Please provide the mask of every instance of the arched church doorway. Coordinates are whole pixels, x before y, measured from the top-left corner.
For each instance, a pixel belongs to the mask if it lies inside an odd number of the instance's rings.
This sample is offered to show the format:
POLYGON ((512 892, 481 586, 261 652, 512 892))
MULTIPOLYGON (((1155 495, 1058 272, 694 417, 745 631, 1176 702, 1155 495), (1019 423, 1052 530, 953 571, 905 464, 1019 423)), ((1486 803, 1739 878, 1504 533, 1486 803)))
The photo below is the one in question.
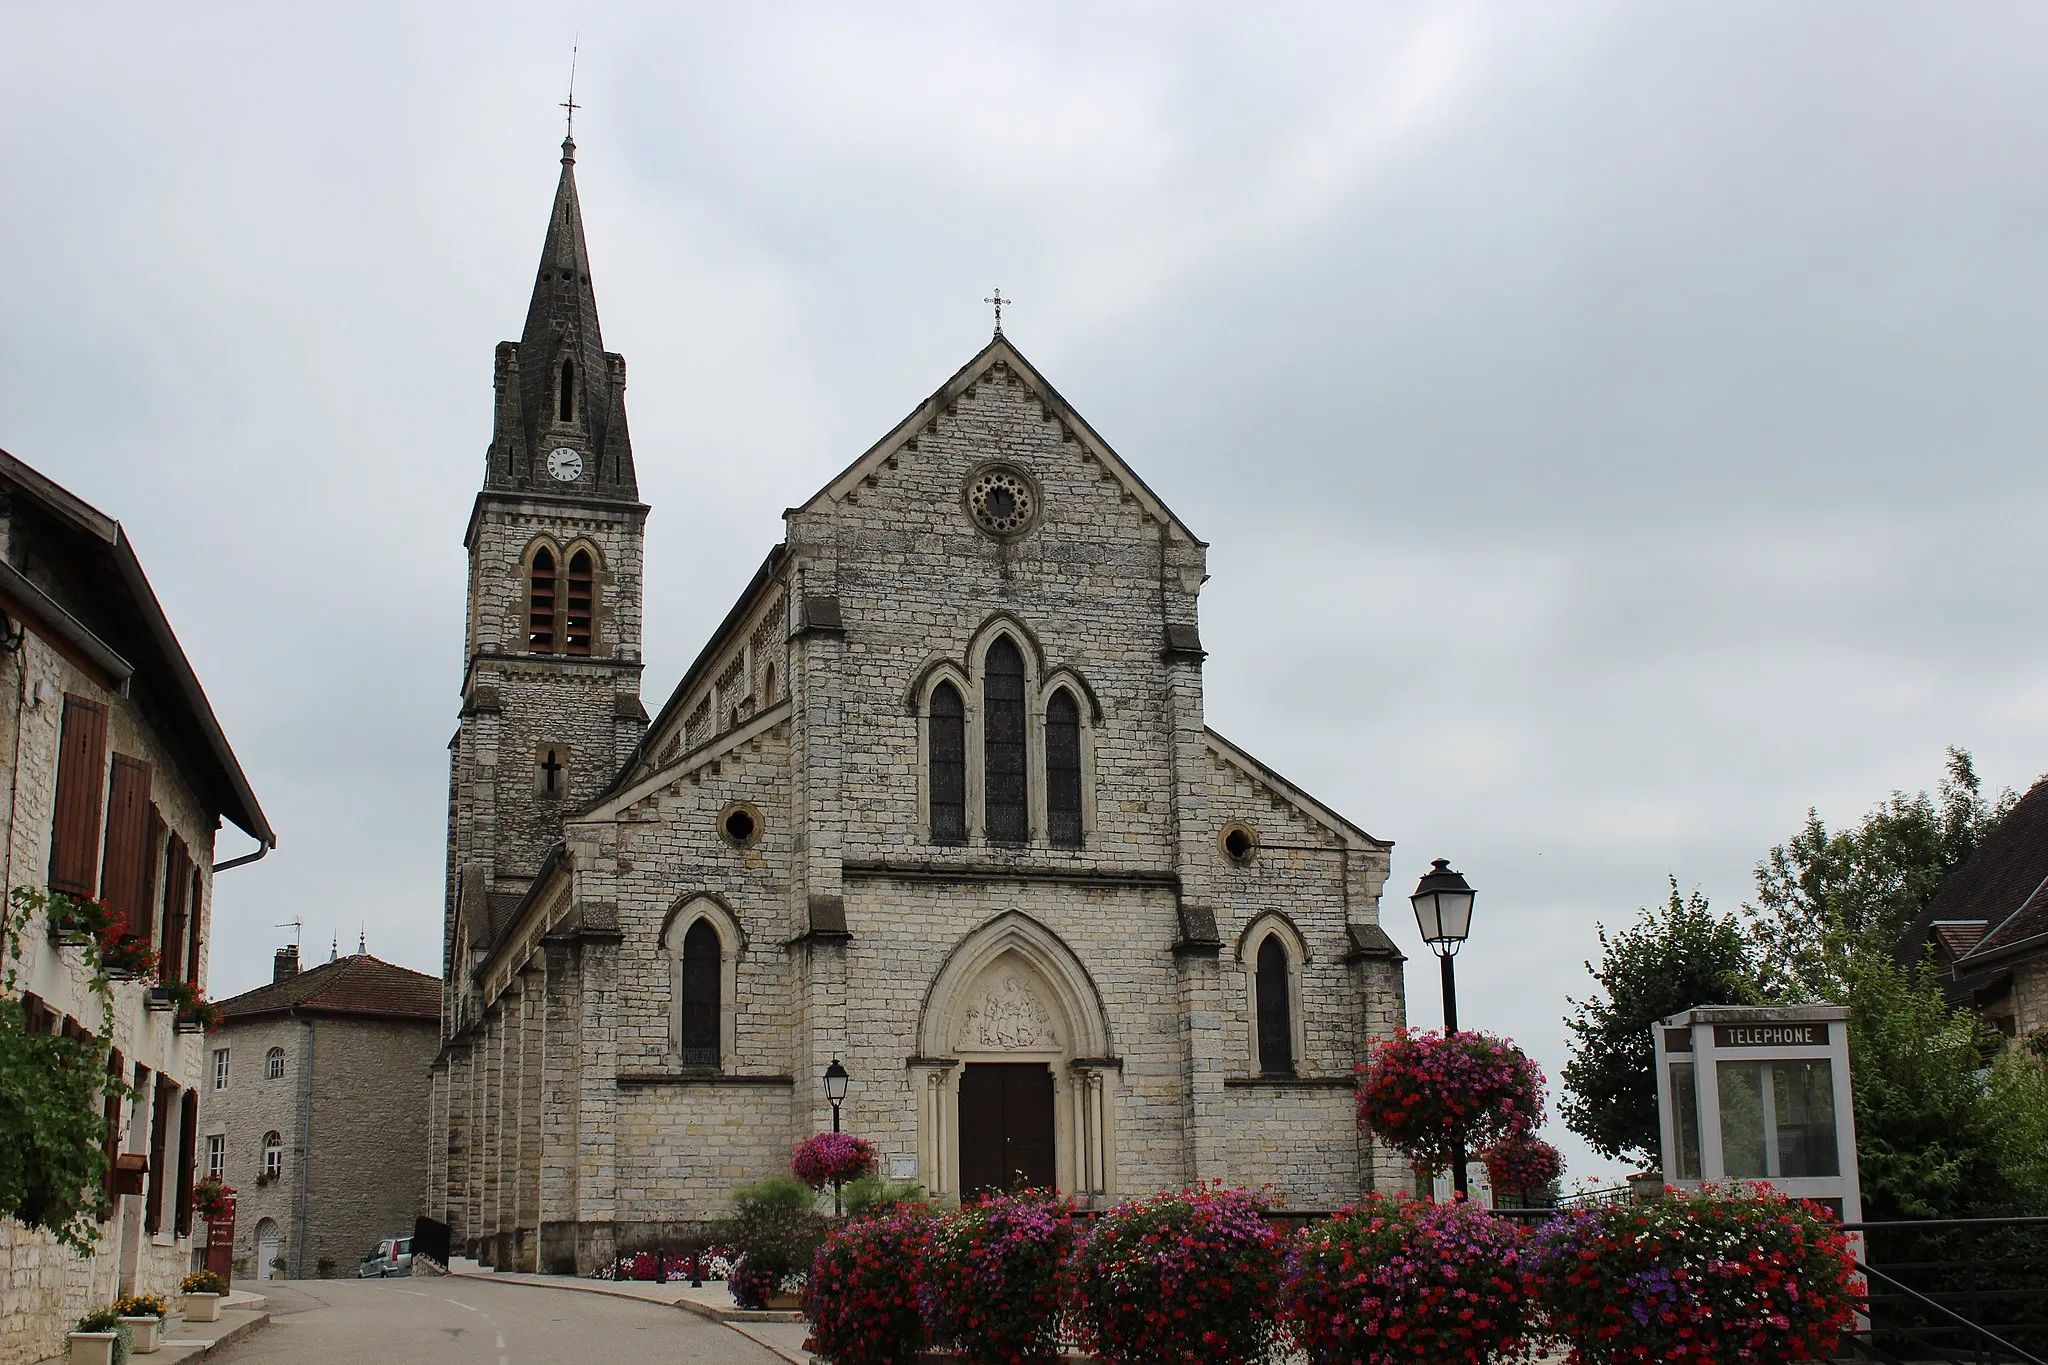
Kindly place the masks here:
POLYGON ((970 1062, 964 1066, 959 1088, 960 1193, 964 1196, 991 1189, 1057 1188, 1055 1093, 1052 1071, 1045 1063, 1000 1063, 970 1062))

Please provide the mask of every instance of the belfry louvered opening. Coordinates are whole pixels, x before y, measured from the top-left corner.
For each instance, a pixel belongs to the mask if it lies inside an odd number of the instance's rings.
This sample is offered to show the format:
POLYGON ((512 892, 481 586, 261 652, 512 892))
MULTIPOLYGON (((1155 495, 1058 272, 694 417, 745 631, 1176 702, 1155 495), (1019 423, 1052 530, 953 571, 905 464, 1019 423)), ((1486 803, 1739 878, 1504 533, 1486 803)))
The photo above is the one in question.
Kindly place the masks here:
POLYGON ((569 559, 564 630, 566 652, 571 655, 588 656, 592 649, 594 613, 594 567, 592 555, 586 550, 577 550, 569 559))
POLYGON ((544 547, 534 553, 531 564, 528 609, 528 647, 531 652, 551 653, 555 652, 557 592, 556 561, 552 552, 544 547))

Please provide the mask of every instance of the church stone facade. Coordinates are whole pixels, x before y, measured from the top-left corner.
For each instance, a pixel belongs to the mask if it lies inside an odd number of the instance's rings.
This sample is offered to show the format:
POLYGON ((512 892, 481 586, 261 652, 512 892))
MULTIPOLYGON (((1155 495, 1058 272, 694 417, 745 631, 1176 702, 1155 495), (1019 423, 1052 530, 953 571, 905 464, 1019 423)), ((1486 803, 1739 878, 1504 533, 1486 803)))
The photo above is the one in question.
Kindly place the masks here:
POLYGON ((1323 1207, 1409 1182, 1400 1162, 1352 1121, 1353 1064, 1403 1021, 1401 956, 1377 924, 1389 848, 1206 726, 1197 609, 1206 548, 1001 334, 825 488, 786 514, 786 534, 652 722, 639 702, 642 528, 623 407, 624 361, 602 350, 569 144, 526 332, 497 356, 497 427, 471 525, 467 671, 451 771, 444 1045, 434 1067, 429 1204, 460 1246, 500 1267, 578 1272, 722 1214, 733 1187, 784 1171, 794 1143, 831 1123, 820 1075, 836 1057, 852 1075, 845 1126, 875 1142, 887 1169, 950 1201, 992 1184, 1047 1184, 1094 1204, 1207 1178, 1268 1188, 1293 1207, 1323 1207))

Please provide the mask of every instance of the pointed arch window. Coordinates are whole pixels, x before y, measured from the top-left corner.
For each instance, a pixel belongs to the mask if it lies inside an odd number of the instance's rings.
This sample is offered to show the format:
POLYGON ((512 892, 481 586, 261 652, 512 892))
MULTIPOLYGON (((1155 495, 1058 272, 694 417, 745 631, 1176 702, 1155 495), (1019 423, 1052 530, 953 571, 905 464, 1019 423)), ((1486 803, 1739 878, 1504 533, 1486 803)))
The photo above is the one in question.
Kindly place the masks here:
POLYGON ((531 563, 528 602, 528 646, 531 653, 551 653, 555 652, 557 593, 556 561, 552 551, 544 547, 535 551, 531 563))
POLYGON ((1083 843, 1081 746, 1079 707, 1072 693, 1063 687, 1054 692, 1047 705, 1045 728, 1045 769, 1048 833, 1052 844, 1078 848, 1083 843))
POLYGON ((1261 941, 1256 960, 1256 999, 1258 1056, 1260 1072, 1267 1075, 1293 1075, 1296 1069, 1292 1011, 1292 963, 1287 948, 1278 934, 1269 934, 1261 941))
POLYGON ((687 1068, 717 1069, 721 1065, 720 1044, 721 1024, 722 946, 717 932, 708 919, 699 919, 685 935, 681 979, 681 1064, 687 1068))
POLYGON ((932 842, 962 844, 966 838, 966 766, 964 708, 960 692, 949 682, 942 682, 932 691, 929 709, 929 793, 932 842))
POLYGON ((558 403, 558 420, 565 422, 573 421, 575 417, 574 405, 575 389, 575 367, 572 359, 564 359, 559 376, 558 403))
POLYGON ((592 651, 595 594, 593 557, 587 549, 579 549, 570 557, 568 565, 564 638, 567 652, 571 656, 588 656, 592 651))
POLYGON ((1029 838, 1025 718, 1025 675, 1022 655, 1015 643, 1005 635, 991 644, 985 659, 983 748, 986 833, 991 842, 1022 844, 1029 838))

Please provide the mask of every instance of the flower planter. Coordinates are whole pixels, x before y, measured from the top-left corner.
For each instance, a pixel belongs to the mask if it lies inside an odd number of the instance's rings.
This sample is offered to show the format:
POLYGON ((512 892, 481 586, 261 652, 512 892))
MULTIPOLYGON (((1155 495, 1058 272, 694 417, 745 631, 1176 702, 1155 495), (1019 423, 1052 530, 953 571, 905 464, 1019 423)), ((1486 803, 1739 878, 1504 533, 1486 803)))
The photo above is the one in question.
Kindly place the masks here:
POLYGON ((203 1022, 191 1017, 182 1015, 177 1017, 174 1023, 174 1031, 179 1034, 199 1034, 205 1032, 206 1027, 203 1022))
POLYGON ((51 943, 60 948, 83 948, 94 942, 94 936, 88 931, 76 929, 60 929, 53 926, 50 931, 51 943))
POLYGON ((219 1320, 219 1304, 222 1296, 211 1293, 188 1293, 183 1296, 183 1311, 185 1319, 189 1322, 213 1322, 219 1320))
POLYGON ((175 1003, 168 987, 154 986, 147 991, 144 1000, 144 1005, 147 1010, 154 1012, 165 1012, 171 1010, 175 1003))
POLYGON ((779 1292, 768 1296, 765 1306, 767 1310, 780 1311, 792 1311, 801 1310, 804 1305, 803 1295, 779 1292))
POLYGON ((154 1315, 122 1316, 121 1323, 131 1331, 131 1353, 136 1354, 150 1354, 159 1350, 162 1320, 154 1315))
POLYGON ((116 1331, 87 1333, 83 1332, 73 1332, 67 1335, 69 1365, 112 1365, 119 1335, 116 1331))

